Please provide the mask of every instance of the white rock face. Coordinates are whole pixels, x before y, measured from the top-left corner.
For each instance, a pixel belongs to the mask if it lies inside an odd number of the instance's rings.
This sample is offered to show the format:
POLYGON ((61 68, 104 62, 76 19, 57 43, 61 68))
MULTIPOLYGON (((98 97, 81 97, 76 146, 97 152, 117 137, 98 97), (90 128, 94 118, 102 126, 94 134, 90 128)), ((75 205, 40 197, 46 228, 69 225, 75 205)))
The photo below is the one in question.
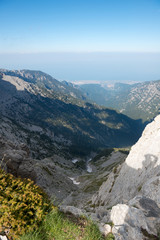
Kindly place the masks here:
POLYGON ((9 239, 5 236, 0 235, 0 240, 7 240, 9 239))
POLYGON ((20 91, 20 90, 22 91, 29 88, 30 86, 30 84, 21 79, 17 77, 10 76, 4 75, 3 80, 9 82, 16 87, 16 89, 20 91))
POLYGON ((120 168, 115 172, 111 172, 106 182, 103 183, 98 192, 98 193, 93 196, 92 201, 99 209, 102 206, 107 207, 113 206, 108 219, 113 222, 114 226, 112 230, 116 240, 142 240, 159 239, 158 234, 160 223, 160 116, 157 116, 152 123, 148 124, 139 140, 132 148, 126 160, 120 168))
POLYGON ((106 236, 113 231, 112 230, 112 229, 110 225, 108 224, 106 224, 102 225, 104 224, 99 224, 99 229, 103 235, 104 234, 106 236))
POLYGON ((114 205, 118 203, 123 203, 131 199, 137 195, 141 193, 145 196, 155 200, 158 205, 160 205, 160 192, 159 187, 160 165, 160 116, 157 116, 152 123, 148 124, 139 140, 132 148, 129 155, 126 160, 122 167, 118 176, 112 173, 106 182, 103 183, 97 195, 93 196, 93 203, 114 205))

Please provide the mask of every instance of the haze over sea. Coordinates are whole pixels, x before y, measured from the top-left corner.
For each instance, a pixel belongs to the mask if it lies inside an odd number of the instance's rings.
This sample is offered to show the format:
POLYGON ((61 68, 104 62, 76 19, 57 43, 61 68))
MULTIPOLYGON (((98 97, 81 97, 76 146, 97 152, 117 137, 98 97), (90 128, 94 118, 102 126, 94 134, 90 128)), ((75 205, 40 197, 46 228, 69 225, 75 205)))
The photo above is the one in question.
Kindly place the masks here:
POLYGON ((87 83, 91 82, 95 83, 108 81, 109 83, 117 81, 124 82, 136 82, 143 81, 156 80, 160 79, 160 53, 104 53, 93 53, 45 53, 23 54, 0 54, 0 64, 1 68, 18 69, 35 69, 43 71, 51 75, 59 80, 65 80, 80 83, 80 82, 87 83))
POLYGON ((65 80, 75 82, 107 82, 112 83, 116 81, 121 82, 134 82, 154 80, 160 79, 160 0, 121 0, 123 1, 115 0, 110 1, 108 0, 67 0, 69 1, 61 0, 32 1, 10 0, 0 0, 0 25, 1 29, 0 46, 0 68, 15 69, 27 69, 40 70, 45 72, 60 80, 65 80))

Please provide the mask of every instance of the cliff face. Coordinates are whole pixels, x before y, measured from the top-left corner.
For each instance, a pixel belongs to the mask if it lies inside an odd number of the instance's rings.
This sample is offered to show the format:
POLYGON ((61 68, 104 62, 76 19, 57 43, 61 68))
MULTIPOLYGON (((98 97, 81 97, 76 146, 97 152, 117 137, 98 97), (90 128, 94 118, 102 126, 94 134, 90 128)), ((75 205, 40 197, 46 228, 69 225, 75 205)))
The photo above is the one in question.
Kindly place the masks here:
POLYGON ((96 205, 109 207, 113 206, 110 215, 110 219, 114 224, 113 232, 115 235, 116 239, 156 239, 159 227, 157 227, 160 223, 160 174, 160 116, 157 116, 154 121, 147 126, 138 142, 133 146, 126 160, 119 171, 115 171, 110 174, 106 182, 103 183, 98 192, 92 199, 92 202, 96 205))
POLYGON ((153 122, 147 125, 143 133, 141 138, 139 140, 132 148, 129 155, 126 160, 121 169, 117 177, 116 173, 112 173, 107 181, 103 183, 97 196, 96 197, 96 201, 103 203, 114 205, 115 204, 123 201, 132 199, 136 194, 142 194, 147 197, 149 197, 154 200, 160 205, 160 192, 156 186, 152 190, 151 187, 160 177, 160 116, 157 116, 153 122))

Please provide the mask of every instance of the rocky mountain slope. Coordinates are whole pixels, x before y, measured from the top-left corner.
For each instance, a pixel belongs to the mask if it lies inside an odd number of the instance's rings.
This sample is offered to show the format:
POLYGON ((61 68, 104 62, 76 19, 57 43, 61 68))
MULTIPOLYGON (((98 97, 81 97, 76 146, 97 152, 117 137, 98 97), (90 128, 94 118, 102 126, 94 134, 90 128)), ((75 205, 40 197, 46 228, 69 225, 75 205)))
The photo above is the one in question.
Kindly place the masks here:
POLYGON ((160 170, 160 152, 159 148, 160 144, 160 116, 157 116, 153 122, 147 125, 139 141, 132 147, 127 159, 125 150, 117 150, 119 151, 109 149, 93 159, 89 163, 92 170, 91 172, 85 173, 75 179, 78 183, 76 192, 73 191, 65 200, 61 206, 61 210, 65 212, 70 212, 76 215, 85 215, 91 218, 98 223, 100 229, 106 236, 110 233, 112 233, 116 240, 143 240, 159 240, 160 212, 160 195, 159 186, 160 178, 159 174, 160 170))
POLYGON ((92 197, 92 203, 98 208, 102 210, 102 206, 107 219, 113 222, 113 226, 112 231, 117 239, 130 240, 139 239, 137 240, 148 239, 159 239, 160 209, 160 193, 159 189, 160 175, 159 177, 160 169, 160 128, 159 130, 160 122, 160 116, 157 116, 154 121, 147 126, 138 142, 132 147, 129 155, 124 163, 116 171, 112 171, 106 181, 102 185, 97 193, 92 197), (111 208, 108 212, 104 210, 111 208))
POLYGON ((83 101, 70 95, 61 93, 43 85, 43 79, 41 79, 42 83, 32 83, 20 77, 21 73, 17 76, 7 75, 7 70, 0 75, 0 152, 1 166, 8 172, 12 173, 16 176, 30 178, 47 192, 49 196, 56 199, 60 205, 61 211, 70 212, 76 216, 85 215, 91 218, 98 223, 100 230, 106 235, 111 232, 114 234, 116 240, 147 240, 151 239, 155 240, 159 240, 160 212, 160 193, 159 189, 160 155, 160 116, 156 117, 154 121, 147 126, 138 142, 132 147, 128 157, 126 149, 111 148, 101 151, 97 157, 92 153, 92 158, 85 158, 95 147, 118 146, 133 142, 137 138, 142 126, 139 121, 132 120, 127 117, 112 110, 97 106, 83 101), (83 157, 78 154, 77 147, 80 153, 84 148, 88 149, 83 157))
POLYGON ((135 121, 113 110, 107 109, 81 100, 79 94, 78 90, 71 89, 71 86, 67 87, 51 77, 43 73, 29 70, 15 71, 1 70, 0 89, 0 110, 1 118, 0 133, 16 144, 20 144, 22 142, 29 147, 31 156, 37 158, 43 158, 47 156, 51 156, 56 153, 70 157, 76 155, 86 155, 100 147, 126 146, 131 145, 137 140, 141 133, 143 126, 140 121, 135 121), (73 92, 76 97, 73 97, 73 92))
POLYGON ((80 88, 86 95, 90 99, 98 104, 116 109, 120 112, 134 119, 141 119, 144 121, 149 121, 153 119, 159 113, 160 105, 160 81, 151 81, 149 82, 139 83, 131 85, 128 84, 116 83, 113 89, 108 88, 104 88, 100 85, 91 84, 81 85, 80 88))
POLYGON ((147 125, 141 137, 138 141, 132 148, 127 158, 125 152, 122 150, 115 151, 111 150, 107 150, 107 155, 103 152, 100 158, 97 157, 90 162, 91 172, 87 174, 83 174, 75 180, 79 182, 78 189, 78 193, 73 192, 61 205, 61 209, 66 212, 70 212, 76 215, 84 215, 88 216, 98 223, 100 229, 106 236, 110 233, 114 234, 115 240, 159 240, 160 212, 160 193, 159 189, 160 177, 160 128, 160 116, 157 116, 153 122, 147 125))
POLYGON ((74 164, 70 161, 68 161, 62 157, 56 155, 52 155, 52 157, 42 159, 41 161, 36 159, 31 158, 29 153, 29 149, 26 145, 22 144, 19 145, 12 142, 1 136, 0 141, 0 160, 1 158, 0 164, 8 173, 12 173, 14 176, 19 177, 32 179, 37 185, 41 186, 46 193, 51 197, 57 201, 61 202, 65 198, 73 191, 77 191, 76 185, 74 185, 72 181, 69 177, 75 174, 79 175, 81 171, 74 167, 74 164))
POLYGON ((106 235, 111 232, 115 237, 116 240, 142 240, 159 239, 160 211, 160 194, 159 190, 160 154, 159 148, 160 138, 159 128, 160 124, 160 115, 155 120, 146 127, 141 137, 138 141, 132 148, 127 158, 127 152, 123 149, 109 149, 99 154, 87 163, 86 169, 81 169, 76 166, 78 160, 76 159, 68 164, 68 161, 55 155, 51 158, 38 161, 31 159, 28 154, 28 150, 23 146, 18 146, 1 138, 0 142, 2 163, 0 164, 9 172, 11 172, 18 176, 30 177, 39 185, 51 196, 56 196, 57 200, 61 202, 60 207, 60 211, 69 212, 77 216, 85 215, 97 222, 102 233, 106 235))
POLYGON ((48 89, 53 90, 58 93, 63 94, 72 95, 70 96, 78 98, 83 100, 87 99, 86 98, 82 92, 77 89, 72 87, 72 85, 70 86, 66 81, 65 84, 62 82, 60 82, 51 76, 41 71, 27 70, 12 70, 0 69, 0 72, 11 77, 17 77, 24 81, 25 82, 35 84, 39 87, 48 89))

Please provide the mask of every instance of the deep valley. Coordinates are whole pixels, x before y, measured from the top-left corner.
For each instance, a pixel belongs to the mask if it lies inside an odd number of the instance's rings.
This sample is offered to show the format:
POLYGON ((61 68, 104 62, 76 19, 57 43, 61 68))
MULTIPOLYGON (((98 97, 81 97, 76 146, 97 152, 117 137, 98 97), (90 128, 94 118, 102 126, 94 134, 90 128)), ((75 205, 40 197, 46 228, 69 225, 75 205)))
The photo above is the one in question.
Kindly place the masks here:
MULTIPOLYGON (((158 232, 160 221, 159 182, 159 161, 160 153, 159 149, 160 139, 159 129, 160 119, 158 115, 153 122, 146 124, 158 114, 158 98, 159 94, 157 91, 159 82, 150 82, 134 86, 117 84, 114 90, 106 90, 99 86, 95 87, 99 92, 94 90, 95 86, 85 86, 79 87, 67 82, 60 82, 49 75, 40 71, 20 70, 9 70, 1 69, 0 80, 0 145, 1 175, 9 180, 12 175, 18 179, 30 179, 44 191, 60 212, 80 220, 83 215, 96 223, 101 233, 101 238, 88 240, 108 239, 125 240, 140 240, 158 239, 158 232), (99 105, 97 103, 118 109, 118 111, 99 105), (148 95, 149 101, 145 100, 148 95), (126 110, 122 111, 122 107, 126 110), (119 112, 127 114, 127 116, 119 112)), ((17 184, 13 189, 8 188, 7 182, 5 191, 11 191, 11 195, 2 195, 9 201, 16 196, 12 191, 19 188, 17 184)), ((13 237, 14 231, 10 231, 12 235, 5 235, 10 239, 19 239, 13 237)), ((8 219, 7 224, 12 227, 12 221, 8 219)), ((20 235, 19 229, 15 227, 15 232, 20 235)), ((36 228, 32 234, 39 234, 36 228)), ((44 238, 33 238, 36 239, 51 239, 45 236, 44 238)), ((0 197, 2 206, 5 201, 0 197)), ((29 214, 35 214, 32 208, 29 214)), ((48 230, 42 230, 46 235, 48 230)), ((25 182, 29 180, 17 180, 25 182)))

